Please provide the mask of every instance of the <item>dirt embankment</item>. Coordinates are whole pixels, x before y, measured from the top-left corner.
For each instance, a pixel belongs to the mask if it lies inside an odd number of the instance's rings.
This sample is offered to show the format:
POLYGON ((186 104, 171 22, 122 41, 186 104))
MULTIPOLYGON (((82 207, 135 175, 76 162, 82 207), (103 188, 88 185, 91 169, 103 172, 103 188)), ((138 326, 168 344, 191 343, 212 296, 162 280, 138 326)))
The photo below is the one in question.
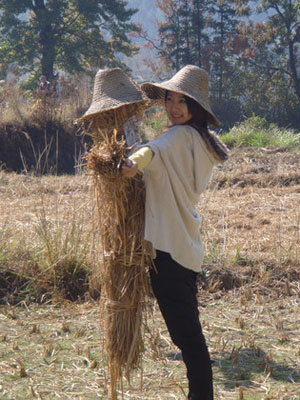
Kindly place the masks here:
POLYGON ((78 127, 65 126, 49 120, 46 124, 36 124, 20 126, 10 125, 0 125, 0 167, 8 171, 23 172, 34 172, 39 174, 56 173, 54 174, 75 173, 76 165, 81 163, 81 157, 84 152, 84 146, 88 139, 78 135, 78 127))

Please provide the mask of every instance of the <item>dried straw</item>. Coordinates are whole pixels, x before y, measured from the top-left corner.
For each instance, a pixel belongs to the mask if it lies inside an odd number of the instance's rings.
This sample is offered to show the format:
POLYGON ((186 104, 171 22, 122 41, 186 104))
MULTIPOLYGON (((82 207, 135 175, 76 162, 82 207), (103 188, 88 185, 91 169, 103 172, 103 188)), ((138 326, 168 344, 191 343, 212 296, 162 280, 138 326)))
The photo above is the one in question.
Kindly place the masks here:
POLYGON ((152 103, 149 101, 143 101, 145 102, 140 102, 129 104, 122 106, 117 109, 113 109, 100 113, 91 116, 87 116, 83 119, 79 120, 79 122, 84 122, 85 128, 86 133, 93 137, 94 141, 98 141, 103 139, 103 135, 107 137, 113 136, 113 130, 122 131, 124 123, 132 116, 140 117, 140 115, 144 113, 145 109, 150 107, 152 103))
MULTIPOLYGON (((117 389, 123 375, 130 381, 130 375, 134 368, 140 367, 143 348, 143 325, 146 321, 146 313, 149 288, 147 269, 151 263, 150 250, 143 239, 144 225, 144 201, 145 193, 143 180, 140 174, 135 179, 129 179, 122 177, 119 167, 127 155, 128 150, 122 133, 115 130, 111 134, 111 124, 106 130, 94 129, 94 146, 87 158, 88 167, 93 173, 97 205, 99 227, 102 250, 100 315, 105 324, 106 340, 106 348, 109 361, 111 384, 111 395, 113 400, 117 399, 117 389)), ((115 116, 114 122, 118 127, 122 118, 119 113, 119 119, 115 116)), ((94 121, 94 128, 98 122, 94 121)))

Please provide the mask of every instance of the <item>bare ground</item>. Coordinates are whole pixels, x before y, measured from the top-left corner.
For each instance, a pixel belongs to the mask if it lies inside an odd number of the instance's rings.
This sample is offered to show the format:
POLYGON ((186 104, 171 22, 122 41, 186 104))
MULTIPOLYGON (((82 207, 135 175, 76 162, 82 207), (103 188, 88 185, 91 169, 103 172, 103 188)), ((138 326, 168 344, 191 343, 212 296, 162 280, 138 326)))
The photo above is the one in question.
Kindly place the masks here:
MULTIPOLYGON (((2 307, 0 317, 1 334, 0 339, 0 373, 2 377, 0 387, 0 398, 5 400, 46 399, 109 399, 109 379, 104 350, 104 338, 101 325, 98 318, 98 306, 94 303, 88 302, 82 305, 62 304, 44 306, 30 305, 16 308, 2 307)), ((224 293, 220 296, 210 295, 206 292, 200 295, 200 310, 202 322, 213 361, 215 399, 277 399, 294 400, 299 399, 300 389, 299 296, 282 297, 276 300, 246 293, 242 296, 237 296, 233 293, 224 293)), ((142 362, 142 369, 133 374, 131 386, 124 379, 123 399, 184 399, 187 392, 185 372, 177 350, 172 344, 156 307, 149 321, 150 330, 145 333, 146 350, 142 362)))

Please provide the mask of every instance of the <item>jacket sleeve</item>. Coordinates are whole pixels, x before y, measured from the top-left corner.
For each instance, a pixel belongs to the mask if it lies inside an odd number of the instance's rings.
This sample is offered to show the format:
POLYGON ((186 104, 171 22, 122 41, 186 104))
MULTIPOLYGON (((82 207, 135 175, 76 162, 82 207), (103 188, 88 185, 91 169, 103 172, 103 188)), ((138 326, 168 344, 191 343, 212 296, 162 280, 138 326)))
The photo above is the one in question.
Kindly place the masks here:
POLYGON ((137 151, 130 156, 128 158, 136 162, 139 169, 143 169, 146 168, 151 161, 153 156, 153 152, 149 146, 143 146, 145 147, 140 147, 137 151))

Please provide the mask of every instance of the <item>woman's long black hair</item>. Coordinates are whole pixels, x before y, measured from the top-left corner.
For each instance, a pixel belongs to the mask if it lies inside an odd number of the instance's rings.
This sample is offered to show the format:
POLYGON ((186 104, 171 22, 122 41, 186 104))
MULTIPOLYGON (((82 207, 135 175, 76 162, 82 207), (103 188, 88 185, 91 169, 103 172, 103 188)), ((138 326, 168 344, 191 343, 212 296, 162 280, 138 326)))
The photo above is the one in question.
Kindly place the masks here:
MULTIPOLYGON (((228 159, 228 150, 226 147, 216 135, 208 129, 208 124, 211 118, 210 113, 205 110, 200 104, 193 99, 185 95, 184 96, 188 109, 188 110, 192 117, 186 124, 192 126, 200 135, 204 141, 207 147, 217 160, 221 162, 228 159)), ((165 103, 168 95, 168 91, 166 91, 165 96, 165 103)))

